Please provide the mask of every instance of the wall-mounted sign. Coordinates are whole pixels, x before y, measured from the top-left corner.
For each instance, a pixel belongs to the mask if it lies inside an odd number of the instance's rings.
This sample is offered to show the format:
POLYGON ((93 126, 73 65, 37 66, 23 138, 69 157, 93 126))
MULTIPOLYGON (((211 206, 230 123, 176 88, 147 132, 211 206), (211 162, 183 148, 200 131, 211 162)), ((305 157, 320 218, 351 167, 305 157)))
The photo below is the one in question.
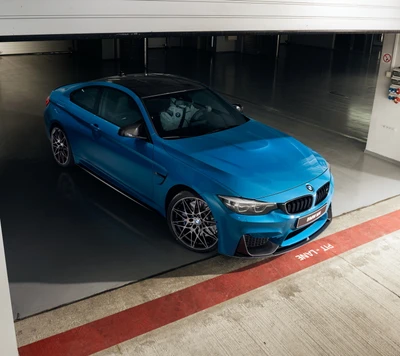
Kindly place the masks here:
POLYGON ((387 53, 383 55, 383 61, 386 63, 390 63, 392 59, 392 58, 391 54, 387 53))

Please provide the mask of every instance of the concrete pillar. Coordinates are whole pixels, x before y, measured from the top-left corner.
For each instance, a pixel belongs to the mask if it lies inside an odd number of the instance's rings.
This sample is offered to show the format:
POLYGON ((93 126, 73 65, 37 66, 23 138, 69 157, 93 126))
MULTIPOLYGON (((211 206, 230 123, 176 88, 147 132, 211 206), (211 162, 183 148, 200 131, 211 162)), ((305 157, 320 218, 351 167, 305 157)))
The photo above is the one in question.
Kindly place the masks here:
POLYGON ((335 48, 336 34, 333 34, 332 38, 331 49, 334 49, 335 48))
POLYGON ((393 100, 388 100, 388 93, 391 83, 391 79, 386 76, 394 68, 400 66, 400 47, 399 42, 400 36, 393 34, 385 34, 380 60, 380 64, 374 101, 366 150, 365 152, 394 161, 400 162, 400 104, 395 104, 393 100))
POLYGON ((280 43, 280 33, 279 35, 278 33, 276 43, 275 56, 276 60, 279 56, 280 46, 281 41, 280 43))
POLYGON ((0 325, 1 355, 14 356, 18 355, 16 338, 13 318, 9 287, 5 256, 3 244, 3 240, 2 236, 1 225, 0 226, 0 325))
POLYGON ((147 76, 148 68, 148 38, 144 38, 144 71, 147 76))
POLYGON ((240 53, 244 53, 244 41, 245 37, 246 36, 242 35, 240 37, 240 53))

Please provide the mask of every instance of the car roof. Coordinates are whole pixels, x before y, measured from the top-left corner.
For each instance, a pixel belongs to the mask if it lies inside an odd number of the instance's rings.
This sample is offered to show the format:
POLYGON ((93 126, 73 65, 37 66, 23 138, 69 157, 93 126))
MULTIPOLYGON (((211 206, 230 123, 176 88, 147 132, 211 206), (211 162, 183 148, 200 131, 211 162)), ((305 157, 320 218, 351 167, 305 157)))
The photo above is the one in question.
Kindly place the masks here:
POLYGON ((186 78, 165 74, 155 74, 131 74, 127 75, 113 76, 101 79, 101 81, 105 81, 111 83, 121 85, 131 90, 142 99, 152 97, 173 93, 195 90, 204 88, 204 85, 186 78))

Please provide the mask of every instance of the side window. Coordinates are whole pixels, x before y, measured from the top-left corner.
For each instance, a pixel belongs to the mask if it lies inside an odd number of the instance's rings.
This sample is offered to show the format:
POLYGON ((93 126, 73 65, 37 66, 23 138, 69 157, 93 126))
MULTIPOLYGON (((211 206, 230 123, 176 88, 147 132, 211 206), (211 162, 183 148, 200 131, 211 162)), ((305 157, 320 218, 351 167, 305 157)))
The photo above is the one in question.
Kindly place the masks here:
POLYGON ((143 119, 139 108, 134 100, 130 96, 123 92, 115 89, 105 88, 103 94, 103 98, 99 110, 99 116, 121 128, 129 126, 136 123, 138 121, 143 119))
POLYGON ((96 87, 85 87, 73 92, 70 96, 70 100, 77 105, 88 111, 92 113, 97 114, 96 109, 96 107, 100 92, 100 88, 96 87))

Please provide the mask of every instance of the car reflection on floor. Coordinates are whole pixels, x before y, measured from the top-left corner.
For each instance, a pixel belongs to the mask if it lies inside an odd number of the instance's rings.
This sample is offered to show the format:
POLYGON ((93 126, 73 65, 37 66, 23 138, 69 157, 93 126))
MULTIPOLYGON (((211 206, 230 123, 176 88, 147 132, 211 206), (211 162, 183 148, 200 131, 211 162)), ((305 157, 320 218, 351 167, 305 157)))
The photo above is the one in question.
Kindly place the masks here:
POLYGON ((21 318, 114 288, 130 282, 150 277, 212 256, 212 254, 200 254, 189 251, 177 244, 171 236, 164 219, 155 212, 147 210, 121 195, 78 168, 70 171, 60 169, 51 162, 15 162, 7 161, 1 166, 0 177, 4 183, 0 191, 0 210, 12 300, 15 318, 18 313, 21 318))
POLYGON ((140 237, 142 241, 156 247, 170 242, 170 236, 165 221, 158 213, 134 203, 126 198, 121 197, 115 192, 105 186, 98 186, 101 184, 92 177, 83 172, 78 172, 75 170, 65 171, 60 173, 57 184, 57 189, 60 194, 65 200, 67 204, 70 204, 79 209, 85 214, 93 214, 97 218, 101 215, 105 215, 101 219, 114 221, 127 229, 133 234, 132 238, 140 237), (154 235, 164 237, 160 240, 154 239, 154 235))

